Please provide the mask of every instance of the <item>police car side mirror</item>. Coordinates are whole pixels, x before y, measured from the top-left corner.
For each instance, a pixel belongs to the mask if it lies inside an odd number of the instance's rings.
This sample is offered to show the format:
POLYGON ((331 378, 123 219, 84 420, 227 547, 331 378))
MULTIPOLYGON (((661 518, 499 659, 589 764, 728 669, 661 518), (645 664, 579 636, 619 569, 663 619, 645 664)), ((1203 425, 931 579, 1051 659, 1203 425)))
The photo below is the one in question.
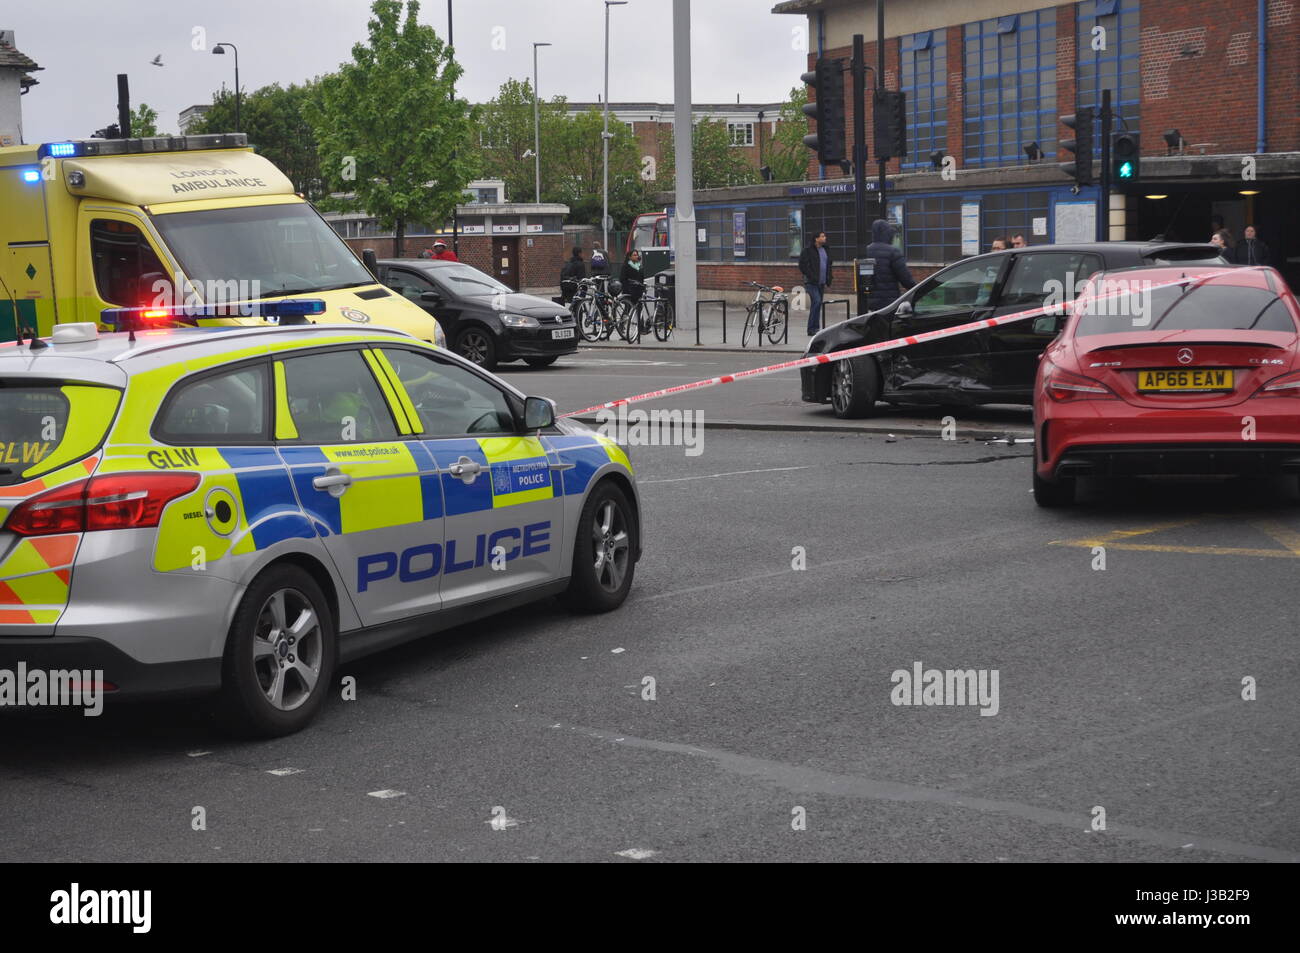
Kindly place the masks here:
POLYGON ((550 401, 541 397, 530 396, 525 399, 524 418, 524 424, 525 430, 531 431, 544 429, 553 426, 555 421, 554 407, 550 401))

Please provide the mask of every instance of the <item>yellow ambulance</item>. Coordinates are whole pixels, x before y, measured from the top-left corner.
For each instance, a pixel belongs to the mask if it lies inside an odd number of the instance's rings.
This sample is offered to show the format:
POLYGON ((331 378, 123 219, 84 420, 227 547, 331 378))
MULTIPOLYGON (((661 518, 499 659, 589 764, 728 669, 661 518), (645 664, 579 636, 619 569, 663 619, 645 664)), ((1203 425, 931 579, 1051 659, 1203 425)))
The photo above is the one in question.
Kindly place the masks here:
POLYGON ((307 310, 313 322, 387 326, 442 346, 443 337, 435 319, 412 301, 381 286, 373 274, 270 161, 252 152, 243 133, 114 140, 91 139, 0 148, 0 341, 14 340, 25 328, 47 337, 56 323, 93 322, 105 327, 106 312, 139 309, 161 323, 262 325, 277 320, 275 301, 314 299, 307 310))

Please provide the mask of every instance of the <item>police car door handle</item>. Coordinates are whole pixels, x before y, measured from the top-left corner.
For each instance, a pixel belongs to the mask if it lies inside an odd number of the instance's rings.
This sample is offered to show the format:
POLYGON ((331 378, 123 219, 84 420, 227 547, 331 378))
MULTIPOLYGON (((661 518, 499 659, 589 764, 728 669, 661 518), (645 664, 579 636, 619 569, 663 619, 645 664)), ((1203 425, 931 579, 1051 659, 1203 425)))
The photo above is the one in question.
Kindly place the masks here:
POLYGON ((482 465, 465 456, 461 456, 456 463, 447 468, 445 472, 456 478, 460 479, 467 484, 474 482, 483 470, 482 465))
POLYGON ((343 472, 334 467, 329 467, 324 475, 313 478, 312 484, 315 489, 326 491, 333 497, 340 497, 352 481, 351 475, 343 472))

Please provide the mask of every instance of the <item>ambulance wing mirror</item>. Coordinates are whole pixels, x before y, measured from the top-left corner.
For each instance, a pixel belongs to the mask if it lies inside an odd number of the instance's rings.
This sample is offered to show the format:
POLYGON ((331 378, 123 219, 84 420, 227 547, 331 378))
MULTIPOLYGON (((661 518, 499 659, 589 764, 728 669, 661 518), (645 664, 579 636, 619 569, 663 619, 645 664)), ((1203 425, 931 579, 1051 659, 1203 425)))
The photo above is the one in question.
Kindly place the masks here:
POLYGON ((524 428, 528 431, 533 431, 545 429, 554 425, 555 421, 555 409, 550 400, 540 397, 530 396, 525 399, 524 418, 524 428))

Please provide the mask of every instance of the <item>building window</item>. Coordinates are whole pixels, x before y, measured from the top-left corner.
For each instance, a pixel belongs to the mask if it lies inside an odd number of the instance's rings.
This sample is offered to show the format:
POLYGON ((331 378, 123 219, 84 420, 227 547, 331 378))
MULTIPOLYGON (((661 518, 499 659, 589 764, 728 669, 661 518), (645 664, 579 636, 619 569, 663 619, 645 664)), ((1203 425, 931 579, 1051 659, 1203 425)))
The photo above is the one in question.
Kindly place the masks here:
POLYGON ((1010 237, 1016 234, 1023 234, 1029 245, 1048 243, 1049 235, 1034 235, 1033 222, 1035 218, 1049 219, 1050 205, 1050 193, 1046 191, 1014 191, 1001 193, 987 193, 981 197, 981 251, 988 251, 994 237, 1006 237, 1010 248, 1010 237))
POLYGON ((731 145, 736 146, 752 146, 754 142, 754 124, 750 122, 728 122, 727 127, 731 145))
POLYGON ((950 263, 961 258, 961 196, 916 197, 905 199, 904 217, 904 249, 908 262, 950 263))
POLYGON ((940 29, 901 37, 900 74, 901 89, 905 93, 908 117, 908 154, 902 161, 903 170, 930 166, 929 156, 936 149, 946 152, 947 127, 946 30, 940 29))
POLYGON ((966 24, 964 28, 965 96, 964 121, 965 159, 966 166, 1022 164, 1025 160, 1024 146, 1035 141, 1047 156, 1057 152, 1056 53, 1056 10, 1052 8, 966 24))
MULTIPOLYGON (((1123 117, 1129 128, 1137 128, 1141 93, 1138 0, 1084 0, 1077 5, 1077 63, 1076 72, 1077 106, 1101 108, 1101 90, 1112 89, 1112 105, 1117 117, 1123 117), (1092 46, 1104 43, 1105 50, 1094 50, 1092 46), (1094 30, 1097 26, 1103 29, 1094 36, 1094 30)), ((1095 152, 1100 153, 1101 144, 1099 136, 1094 138, 1095 152)), ((1117 120, 1114 129, 1124 128, 1117 120)))

